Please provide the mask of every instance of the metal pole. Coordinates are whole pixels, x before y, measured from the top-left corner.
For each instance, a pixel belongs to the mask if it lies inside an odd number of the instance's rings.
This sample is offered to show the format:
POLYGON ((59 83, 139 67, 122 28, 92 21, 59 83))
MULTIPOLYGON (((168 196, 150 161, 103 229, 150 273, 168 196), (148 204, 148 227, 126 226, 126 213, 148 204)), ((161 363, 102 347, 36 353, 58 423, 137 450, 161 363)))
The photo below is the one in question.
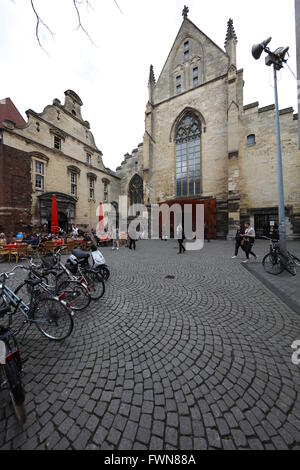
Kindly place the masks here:
POLYGON ((286 253, 287 249, 286 238, 286 227, 285 214, 284 191, 284 183, 283 178, 282 159, 281 138, 280 129, 279 108, 278 97, 277 74, 276 66, 274 64, 274 80, 275 98, 276 120, 276 128, 277 150, 278 182, 278 190, 279 212, 279 222, 280 244, 280 248, 283 253, 286 253))

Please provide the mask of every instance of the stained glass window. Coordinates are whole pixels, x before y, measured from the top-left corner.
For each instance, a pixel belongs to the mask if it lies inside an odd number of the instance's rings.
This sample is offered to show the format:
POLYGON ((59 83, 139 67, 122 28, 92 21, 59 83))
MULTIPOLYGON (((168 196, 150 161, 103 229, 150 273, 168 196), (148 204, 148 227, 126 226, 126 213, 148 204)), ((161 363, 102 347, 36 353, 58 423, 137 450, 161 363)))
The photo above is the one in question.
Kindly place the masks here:
POLYGON ((189 196, 200 195, 201 189, 200 178, 201 180, 201 149, 200 147, 201 131, 200 125, 198 120, 192 113, 188 113, 181 121, 178 127, 176 139, 176 170, 177 192, 177 196, 189 196))

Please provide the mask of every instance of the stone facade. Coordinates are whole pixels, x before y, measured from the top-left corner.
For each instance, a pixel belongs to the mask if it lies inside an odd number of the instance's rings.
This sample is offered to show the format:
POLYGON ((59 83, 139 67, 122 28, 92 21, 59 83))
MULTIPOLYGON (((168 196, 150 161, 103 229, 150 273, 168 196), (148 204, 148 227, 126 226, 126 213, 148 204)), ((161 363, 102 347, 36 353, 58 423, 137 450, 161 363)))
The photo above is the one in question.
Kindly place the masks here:
MULTIPOLYGON (((234 236, 237 223, 250 219, 261 236, 272 220, 276 221, 278 216, 275 113, 274 105, 260 110, 258 102, 244 107, 243 91, 244 85, 244 71, 237 69, 237 40, 232 19, 228 23, 225 50, 220 48, 191 22, 185 12, 184 20, 159 78, 155 80, 154 71, 151 65, 149 83, 149 99, 146 109, 144 143, 133 156, 126 155, 116 174, 121 178, 122 193, 127 194, 128 184, 136 172, 134 161, 139 161, 139 175, 143 175, 145 204, 159 204, 185 198, 187 203, 197 200, 201 203, 210 200, 216 200, 216 236, 222 238, 234 236), (178 133, 184 116, 194 116, 201 130, 200 148, 201 160, 200 192, 190 190, 183 194, 178 192, 178 133)), ((300 155, 297 136, 298 118, 291 109, 281 111, 281 123, 288 230, 290 235, 300 235, 299 215, 300 203, 300 155)), ((192 139, 187 138, 189 157, 183 156, 182 165, 186 165, 185 158, 190 159, 188 166, 190 174, 188 181, 192 181, 192 139)))
MULTIPOLYGON (((295 0, 295 6, 296 26, 296 35, 297 55, 297 67, 298 87, 298 114, 300 114, 300 0, 295 0)), ((299 122, 299 149, 300 147, 300 120, 299 122)))
MULTIPOLYGON (((2 143, 10 149, 11 164, 19 171, 19 164, 18 155, 21 151, 30 161, 30 166, 26 171, 26 179, 30 182, 32 203, 31 208, 31 226, 37 226, 48 224, 51 217, 51 206, 52 194, 56 194, 58 202, 59 222, 64 229, 70 228, 70 224, 75 224, 83 229, 89 229, 96 226, 98 221, 97 210, 100 202, 118 202, 120 191, 120 179, 103 165, 101 152, 97 147, 88 122, 83 120, 81 110, 83 103, 77 94, 70 90, 65 93, 65 102, 63 106, 57 98, 39 114, 31 110, 27 111, 28 122, 23 126, 17 126, 10 121, 4 121, 2 125, 2 143)), ((5 163, 1 174, 5 179, 7 171, 5 163)), ((17 184, 14 191, 18 191, 17 184)))

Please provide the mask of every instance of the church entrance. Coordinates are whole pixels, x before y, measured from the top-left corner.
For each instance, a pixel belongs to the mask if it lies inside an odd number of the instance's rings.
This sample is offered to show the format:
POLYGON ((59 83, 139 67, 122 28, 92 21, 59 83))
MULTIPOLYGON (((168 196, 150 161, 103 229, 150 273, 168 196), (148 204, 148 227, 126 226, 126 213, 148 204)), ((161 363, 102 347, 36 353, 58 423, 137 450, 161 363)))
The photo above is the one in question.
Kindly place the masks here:
MULTIPOLYGON (((208 228, 208 235, 210 239, 216 239, 217 234, 216 227, 216 216, 217 212, 216 205, 216 199, 177 199, 172 201, 168 201, 159 205, 167 204, 170 207, 175 204, 179 204, 183 210, 186 205, 191 206, 192 213, 193 227, 193 231, 196 232, 196 207, 200 204, 204 205, 204 222, 208 228)), ((170 216, 171 234, 171 238, 174 238, 174 234, 176 233, 176 229, 174 221, 174 215, 172 212, 170 216)), ((160 236, 162 236, 162 215, 160 215, 160 236)), ((184 219, 183 224, 184 226, 184 219)))

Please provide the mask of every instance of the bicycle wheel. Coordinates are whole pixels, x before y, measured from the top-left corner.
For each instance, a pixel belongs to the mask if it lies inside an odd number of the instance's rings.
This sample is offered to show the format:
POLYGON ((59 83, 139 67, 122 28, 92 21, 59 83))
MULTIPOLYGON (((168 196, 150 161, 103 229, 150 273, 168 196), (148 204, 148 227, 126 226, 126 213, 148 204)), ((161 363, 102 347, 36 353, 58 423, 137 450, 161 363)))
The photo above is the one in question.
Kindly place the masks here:
POLYGON ((21 426, 26 422, 27 413, 26 415, 25 397, 25 393, 24 388, 22 384, 21 375, 16 359, 12 359, 11 361, 4 365, 4 369, 9 386, 10 390, 10 394, 15 413, 18 421, 21 426))
POLYGON ((110 277, 110 272, 108 268, 104 266, 103 266, 99 268, 98 268, 97 272, 100 274, 105 281, 108 281, 110 277))
POLYGON ((269 253, 269 254, 265 256, 262 263, 264 268, 266 272, 273 275, 277 275, 281 274, 284 270, 285 269, 285 265, 283 260, 279 254, 277 254, 273 255, 269 253))
POLYGON ((16 288, 14 292, 16 296, 20 298, 22 302, 21 303, 14 313, 12 317, 13 327, 14 332, 17 333, 25 326, 26 320, 21 311, 21 307, 28 315, 30 310, 31 292, 31 287, 24 282, 16 288))
POLYGON ((286 263, 285 268, 291 275, 296 276, 297 274, 297 266, 295 260, 294 262, 294 257, 288 253, 288 257, 286 263))
POLYGON ((66 298, 66 302, 70 304, 73 311, 81 311, 88 307, 91 301, 91 297, 88 289, 77 281, 68 280, 61 283, 57 288, 57 294, 59 295, 65 293, 66 298))
POLYGON ((100 274, 95 271, 88 271, 84 273, 84 275, 88 283, 89 290, 92 301, 96 301, 102 298, 105 292, 105 284, 100 274))
POLYGON ((74 327, 74 323, 71 310, 66 306, 67 305, 56 298, 47 296, 46 294, 42 294, 37 301, 32 312, 32 319, 41 333, 50 340, 59 342, 64 340, 70 336, 74 327))
POLYGON ((293 255, 292 256, 297 267, 300 267, 300 259, 297 257, 293 255))

